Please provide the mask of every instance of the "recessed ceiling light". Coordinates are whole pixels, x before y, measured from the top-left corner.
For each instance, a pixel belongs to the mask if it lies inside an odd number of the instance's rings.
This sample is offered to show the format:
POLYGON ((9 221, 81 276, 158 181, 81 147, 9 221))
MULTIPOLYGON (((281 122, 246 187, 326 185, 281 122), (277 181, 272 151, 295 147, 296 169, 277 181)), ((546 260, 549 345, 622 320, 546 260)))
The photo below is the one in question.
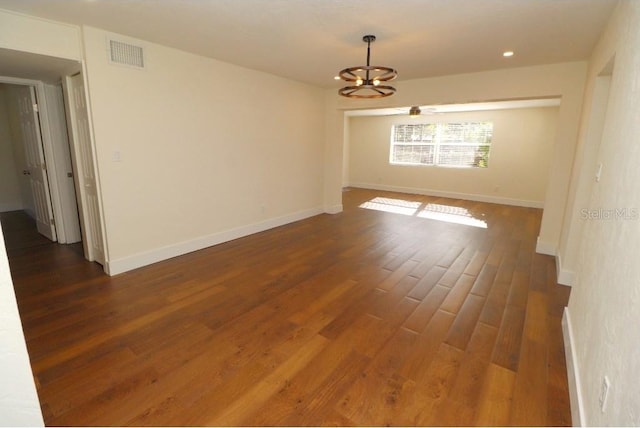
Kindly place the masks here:
POLYGON ((506 57, 511 57, 515 54, 514 53, 513 51, 505 51, 504 53, 503 51, 503 56, 506 57))

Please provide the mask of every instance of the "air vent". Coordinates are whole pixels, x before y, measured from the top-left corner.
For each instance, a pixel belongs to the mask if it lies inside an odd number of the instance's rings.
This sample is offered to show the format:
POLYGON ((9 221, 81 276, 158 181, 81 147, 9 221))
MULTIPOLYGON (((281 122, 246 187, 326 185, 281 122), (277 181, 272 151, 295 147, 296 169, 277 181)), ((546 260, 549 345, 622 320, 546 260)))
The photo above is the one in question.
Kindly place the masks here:
POLYGON ((109 56, 112 63, 138 68, 144 68, 144 52, 142 47, 118 41, 114 40, 109 40, 109 56))

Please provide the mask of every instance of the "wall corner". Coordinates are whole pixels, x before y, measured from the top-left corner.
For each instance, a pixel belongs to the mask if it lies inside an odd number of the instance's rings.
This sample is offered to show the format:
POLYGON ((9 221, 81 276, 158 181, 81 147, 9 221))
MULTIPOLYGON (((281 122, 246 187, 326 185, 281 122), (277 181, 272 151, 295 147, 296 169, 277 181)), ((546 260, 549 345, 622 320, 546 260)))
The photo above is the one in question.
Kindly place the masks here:
POLYGON ((343 205, 341 204, 338 204, 330 206, 325 206, 324 211, 327 214, 337 214, 342 212, 343 210, 343 205))
POLYGON ((556 263, 557 278, 557 282, 562 285, 569 286, 573 286, 575 279, 575 272, 566 268, 563 264, 561 256, 559 252, 555 257, 556 263))
POLYGON ((546 241, 541 240, 539 235, 537 240, 536 249, 536 253, 541 254, 553 256, 556 256, 557 252, 557 244, 546 241))
POLYGON ((576 353, 574 343, 575 343, 571 321, 569 307, 565 307, 562 320, 562 327, 564 343, 568 382, 572 420, 572 426, 586 426, 580 378, 576 353))

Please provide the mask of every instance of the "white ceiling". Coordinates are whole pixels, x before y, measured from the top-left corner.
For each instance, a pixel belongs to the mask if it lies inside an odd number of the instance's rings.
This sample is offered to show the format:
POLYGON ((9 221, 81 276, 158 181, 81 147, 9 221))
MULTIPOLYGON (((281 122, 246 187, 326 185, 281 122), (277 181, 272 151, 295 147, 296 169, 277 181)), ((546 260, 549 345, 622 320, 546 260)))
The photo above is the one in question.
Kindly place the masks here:
POLYGON ((375 34, 378 39, 372 46, 372 65, 390 66, 398 70, 400 80, 587 59, 618 0, 54 0, 0 0, 0 8, 74 24, 85 24, 300 81, 328 88, 341 86, 333 78, 341 68, 365 64, 367 46, 361 41, 364 34, 375 34), (515 50, 513 58, 502 58, 504 50, 515 50))

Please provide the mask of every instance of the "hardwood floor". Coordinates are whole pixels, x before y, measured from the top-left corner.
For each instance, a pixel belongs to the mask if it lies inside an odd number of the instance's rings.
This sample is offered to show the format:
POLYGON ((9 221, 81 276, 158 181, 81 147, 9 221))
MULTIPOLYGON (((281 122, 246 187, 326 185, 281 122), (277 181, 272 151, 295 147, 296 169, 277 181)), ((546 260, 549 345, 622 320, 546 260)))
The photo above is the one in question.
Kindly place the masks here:
MULTIPOLYGON (((46 424, 56 425, 571 425, 560 318, 571 289, 556 284, 554 259, 534 252, 541 210, 449 199, 352 189, 344 193, 344 212, 337 215, 322 215, 113 277, 102 275, 99 266, 83 261, 79 247, 43 244, 27 247, 8 242, 8 251, 26 338, 46 424)), ((20 242, 21 236, 8 230, 6 240, 20 242)))

